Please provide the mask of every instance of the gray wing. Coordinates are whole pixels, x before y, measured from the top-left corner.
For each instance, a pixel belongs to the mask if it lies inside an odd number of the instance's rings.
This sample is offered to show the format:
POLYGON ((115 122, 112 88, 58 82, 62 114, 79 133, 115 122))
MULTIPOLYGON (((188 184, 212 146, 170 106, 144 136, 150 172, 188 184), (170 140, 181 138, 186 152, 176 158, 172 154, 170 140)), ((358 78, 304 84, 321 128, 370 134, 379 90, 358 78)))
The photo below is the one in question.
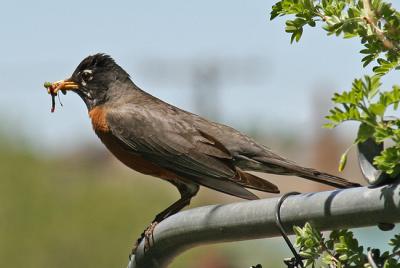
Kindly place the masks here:
MULTIPOLYGON (((253 199, 258 198, 243 187, 249 179, 246 173, 242 172, 235 167, 230 153, 219 141, 208 135, 204 131, 200 131, 184 118, 186 115, 167 107, 157 107, 162 109, 147 109, 133 105, 126 105, 115 110, 110 110, 107 114, 107 122, 111 131, 126 149, 135 154, 139 154, 143 158, 171 171, 178 175, 210 188, 247 199, 253 199)), ((264 186, 263 191, 277 192, 277 186, 262 180, 269 187, 264 186)), ((251 185, 247 187, 258 189, 251 185)))

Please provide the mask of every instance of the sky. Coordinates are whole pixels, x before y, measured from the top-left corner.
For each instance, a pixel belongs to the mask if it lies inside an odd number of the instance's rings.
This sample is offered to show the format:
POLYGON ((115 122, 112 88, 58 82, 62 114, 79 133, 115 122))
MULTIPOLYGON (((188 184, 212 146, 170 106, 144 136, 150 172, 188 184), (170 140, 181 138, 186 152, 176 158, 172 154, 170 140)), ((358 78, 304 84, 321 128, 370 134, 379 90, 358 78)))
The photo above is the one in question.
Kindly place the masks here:
MULTIPOLYGON (((357 40, 345 40, 328 36, 320 28, 306 30, 299 44, 289 44, 290 35, 284 32, 284 19, 269 21, 269 13, 273 2, 257 0, 251 1, 187 1, 182 0, 160 1, 3 1, 0 10, 0 49, 2 53, 0 65, 0 119, 3 131, 14 136, 25 136, 38 150, 51 150, 58 144, 57 150, 77 147, 86 142, 96 143, 83 102, 74 93, 62 97, 63 107, 58 106, 54 114, 50 114, 50 98, 43 87, 44 81, 54 81, 68 77, 84 57, 99 52, 110 54, 131 76, 135 83, 152 94, 182 108, 195 112, 192 100, 192 84, 187 77, 191 75, 185 64, 200 66, 217 61, 231 61, 230 67, 243 70, 242 60, 252 59, 259 63, 256 76, 247 71, 239 80, 232 72, 226 72, 221 82, 220 101, 221 121, 238 128, 256 122, 269 133, 279 128, 290 130, 299 129, 299 135, 311 130, 316 118, 323 118, 327 113, 327 109, 315 115, 315 95, 324 95, 327 100, 331 92, 348 88, 352 80, 367 73, 361 66, 358 52, 361 47, 357 40), (162 74, 144 68, 148 62, 161 62, 175 71, 162 74)), ((394 83, 396 76, 388 78, 389 83, 394 83)))

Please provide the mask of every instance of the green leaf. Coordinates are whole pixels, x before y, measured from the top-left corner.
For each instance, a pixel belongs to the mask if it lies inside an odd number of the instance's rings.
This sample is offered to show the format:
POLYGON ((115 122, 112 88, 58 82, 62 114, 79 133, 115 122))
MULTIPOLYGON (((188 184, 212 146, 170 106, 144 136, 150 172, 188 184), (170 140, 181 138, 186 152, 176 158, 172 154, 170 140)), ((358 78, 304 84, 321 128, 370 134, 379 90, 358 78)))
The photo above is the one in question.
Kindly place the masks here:
POLYGON ((325 254, 322 259, 322 262, 325 264, 329 265, 334 263, 332 256, 329 254, 325 254))
POLYGON ((272 10, 270 14, 270 20, 272 20, 278 16, 280 16, 285 15, 281 12, 283 11, 282 7, 282 3, 280 2, 276 3, 272 8, 272 10))
POLYGON ((381 76, 375 75, 371 77, 369 81, 370 81, 370 86, 367 98, 370 100, 377 94, 381 85, 381 76))
POLYGON ((388 258, 390 259, 386 259, 384 263, 383 268, 399 268, 400 266, 400 265, 396 259, 392 258, 388 258))
POLYGON ((389 147, 384 150, 380 155, 374 158, 374 164, 380 169, 388 174, 392 177, 397 177, 400 173, 400 152, 399 148, 395 147, 389 147))
POLYGON ((397 234, 389 241, 389 245, 393 247, 392 250, 393 253, 399 250, 400 250, 400 234, 397 234))
POLYGON ((340 159, 339 166, 338 168, 339 172, 342 172, 344 169, 346 165, 347 161, 348 150, 346 150, 346 152, 342 154, 341 158, 340 159))
POLYGON ((386 106, 380 103, 375 103, 370 105, 369 110, 374 114, 379 116, 383 116, 385 112, 386 108, 386 106))
POLYGON ((323 126, 323 128, 332 129, 336 127, 337 125, 338 124, 329 123, 325 123, 323 126))

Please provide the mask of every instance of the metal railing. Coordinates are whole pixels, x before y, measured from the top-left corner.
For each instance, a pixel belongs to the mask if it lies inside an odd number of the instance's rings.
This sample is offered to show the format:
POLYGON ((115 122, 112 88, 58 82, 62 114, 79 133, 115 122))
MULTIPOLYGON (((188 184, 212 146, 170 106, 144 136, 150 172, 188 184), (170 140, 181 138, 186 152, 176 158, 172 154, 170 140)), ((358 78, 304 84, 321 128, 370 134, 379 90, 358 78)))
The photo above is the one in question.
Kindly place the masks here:
MULTIPOLYGON (((278 198, 271 198, 252 201, 246 201, 223 205, 215 205, 191 209, 179 213, 168 218, 155 227, 154 234, 154 239, 149 249, 144 252, 144 242, 140 244, 136 253, 128 264, 128 268, 154 268, 167 267, 177 255, 193 247, 204 244, 265 238, 279 236, 280 234, 275 222, 275 208, 278 198)), ((302 194, 288 197, 281 206, 280 213, 283 224, 290 234, 293 225, 301 226, 306 222, 310 222, 321 231, 342 228, 353 228, 377 225, 381 223, 400 223, 400 182, 375 188, 362 187, 349 189, 302 194)))

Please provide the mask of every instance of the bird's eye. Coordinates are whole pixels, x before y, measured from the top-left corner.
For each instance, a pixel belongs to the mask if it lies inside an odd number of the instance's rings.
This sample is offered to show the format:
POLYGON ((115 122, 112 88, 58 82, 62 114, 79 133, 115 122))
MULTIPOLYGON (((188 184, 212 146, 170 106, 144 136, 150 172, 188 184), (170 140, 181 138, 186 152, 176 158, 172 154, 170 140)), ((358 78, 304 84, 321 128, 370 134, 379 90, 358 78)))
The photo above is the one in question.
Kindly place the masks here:
POLYGON ((84 82, 87 82, 93 79, 93 74, 92 76, 93 71, 91 70, 85 70, 81 73, 81 77, 84 82))

